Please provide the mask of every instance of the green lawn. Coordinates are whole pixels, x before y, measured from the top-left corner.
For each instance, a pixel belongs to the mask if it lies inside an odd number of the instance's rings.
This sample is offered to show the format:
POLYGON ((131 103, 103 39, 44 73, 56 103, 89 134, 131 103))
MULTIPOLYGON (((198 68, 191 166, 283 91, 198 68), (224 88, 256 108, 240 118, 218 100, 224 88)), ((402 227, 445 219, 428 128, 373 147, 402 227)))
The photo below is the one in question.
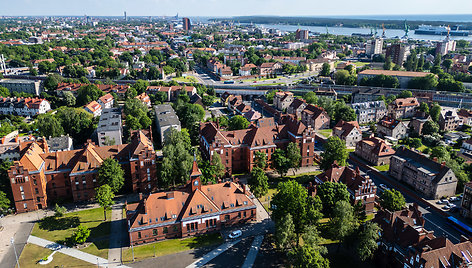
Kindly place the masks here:
POLYGON ((277 79, 282 78, 282 76, 278 76, 275 78, 267 78, 264 76, 263 78, 259 79, 255 78, 257 79, 246 79, 241 81, 245 82, 249 82, 260 81, 275 80, 277 79))
POLYGON ((346 149, 346 150, 348 153, 353 152, 356 150, 353 148, 349 149, 346 149))
POLYGON ((329 138, 332 134, 332 129, 322 129, 318 130, 319 134, 323 135, 324 137, 329 138))
POLYGON ((277 191, 276 187, 274 188, 269 188, 267 194, 258 199, 262 204, 266 210, 267 211, 269 211, 269 201, 272 200, 273 195, 277 193, 277 191))
POLYGON ((184 76, 180 77, 176 77, 171 79, 178 82, 182 82, 195 83, 199 81, 195 78, 196 77, 190 76, 182 77, 184 76))
POLYGON ((389 165, 384 165, 380 166, 375 166, 373 167, 380 171, 388 171, 389 169, 389 165))
POLYGON ((353 63, 357 66, 355 67, 362 67, 366 65, 368 65, 371 63, 367 62, 355 62, 353 63))
MULTIPOLYGON (((156 251, 156 257, 159 256, 167 255, 189 250, 221 243, 223 242, 223 240, 219 233, 212 233, 214 234, 203 235, 189 238, 179 239, 171 239, 153 243, 138 246, 134 246, 134 251, 135 261, 141 260, 154 257, 154 248, 156 251)), ((123 251, 123 257, 122 255, 123 262, 132 262, 132 249, 130 248, 123 251)))
POLYGON ((109 239, 104 239, 102 240, 101 240, 94 242, 87 247, 83 249, 80 249, 81 251, 97 256, 101 257, 105 259, 108 259, 109 239))
POLYGON ((25 268, 36 268, 40 267, 49 268, 61 267, 76 268, 92 267, 96 267, 96 265, 77 259, 61 253, 57 252, 53 255, 53 261, 50 263, 45 265, 41 265, 36 262, 50 255, 54 251, 32 244, 27 244, 21 254, 19 261, 20 267, 25 268))
POLYGON ((91 229, 90 238, 95 238, 107 236, 110 234, 110 226, 111 210, 107 210, 107 217, 108 221, 104 222, 103 208, 96 208, 94 209, 84 210, 65 214, 63 217, 58 218, 48 217, 35 224, 32 233, 32 235, 56 242, 64 241, 64 240, 72 235, 78 225, 81 224, 91 229))
POLYGON ((257 84, 251 85, 252 87, 265 86, 272 86, 279 85, 283 85, 286 83, 278 82, 276 83, 271 83, 257 84))

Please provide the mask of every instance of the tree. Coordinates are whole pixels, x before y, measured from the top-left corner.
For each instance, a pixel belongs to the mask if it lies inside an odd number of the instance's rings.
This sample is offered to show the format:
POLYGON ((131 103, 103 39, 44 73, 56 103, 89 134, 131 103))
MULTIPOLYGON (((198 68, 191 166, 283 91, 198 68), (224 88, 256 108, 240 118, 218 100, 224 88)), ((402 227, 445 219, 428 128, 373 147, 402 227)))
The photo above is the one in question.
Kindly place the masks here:
POLYGON ((44 88, 48 90, 49 91, 55 90, 60 82, 63 80, 63 77, 57 74, 49 74, 44 82, 44 88))
POLYGON ((329 76, 331 72, 331 68, 330 64, 325 62, 322 66, 322 70, 320 71, 320 75, 323 76, 329 76))
POLYGON ((442 63, 443 67, 445 68, 448 73, 453 64, 453 61, 450 59, 445 59, 442 63))
POLYGON ((101 185, 105 184, 109 185, 114 193, 118 192, 122 188, 124 184, 124 172, 121 166, 118 161, 112 158, 106 158, 102 163, 99 169, 98 178, 101 185))
POLYGON ((427 103, 426 102, 422 102, 419 107, 418 109, 421 113, 422 112, 426 114, 429 114, 429 107, 427 103))
POLYGON ((341 120, 349 122, 350 121, 355 121, 357 117, 354 109, 348 106, 342 102, 337 102, 335 106, 335 110, 334 117, 335 122, 339 122, 341 120))
POLYGON ((186 182, 193 163, 193 157, 189 151, 191 146, 189 140, 186 140, 182 134, 176 129, 171 129, 170 133, 165 137, 163 151, 163 160, 160 171, 162 182, 166 185, 174 185, 186 182))
POLYGON ((217 178, 222 178, 225 172, 225 167, 222 162, 221 158, 219 154, 213 154, 211 162, 211 166, 213 171, 213 175, 217 178))
POLYGON ((280 221, 276 222, 275 228, 276 226, 275 234, 276 244, 278 248, 283 249, 291 248, 294 243, 295 242, 297 237, 295 233, 295 227, 293 221, 292 215, 289 213, 281 217, 280 221))
POLYGON ((418 148, 422 146, 422 142, 420 138, 410 138, 408 141, 409 146, 413 148, 418 148))
POLYGON ((427 90, 431 90, 437 87, 438 83, 438 80, 436 76, 437 75, 431 74, 428 75, 423 77, 416 77, 412 79, 408 82, 408 88, 415 89, 427 90))
POLYGON ((432 119, 434 122, 438 122, 440 113, 441 111, 441 106, 436 103, 434 103, 432 107, 430 109, 430 115, 432 119))
POLYGON ((113 200, 115 196, 112 189, 108 184, 105 184, 95 189, 96 193, 95 197, 100 206, 104 209, 104 221, 108 220, 107 219, 106 214, 107 209, 108 209, 114 204, 113 200))
POLYGON ((322 159, 320 166, 325 170, 326 170, 336 161, 338 165, 342 166, 346 166, 346 161, 348 157, 348 152, 347 152, 345 143, 338 138, 340 137, 334 136, 330 136, 324 146, 324 151, 321 155, 322 159))
POLYGON ((10 206, 10 201, 7 196, 3 191, 0 191, 0 212, 5 212, 10 206))
POLYGON ((62 217, 67 211, 67 210, 64 206, 60 206, 56 203, 54 210, 55 212, 54 217, 62 217))
POLYGON ((10 97, 10 92, 8 88, 0 86, 0 97, 5 97, 3 98, 10 97))
POLYGON ((254 164, 255 166, 260 168, 264 170, 266 168, 267 162, 267 154, 261 151, 256 151, 254 154, 255 159, 254 160, 254 164))
POLYGON ((379 233, 381 230, 379 226, 375 223, 370 222, 366 222, 365 224, 361 226, 358 232, 358 240, 357 251, 358 255, 362 261, 366 261, 368 259, 372 258, 374 254, 378 247, 377 241, 380 237, 379 233))
POLYGON ((64 99, 66 103, 67 106, 71 107, 75 106, 76 102, 76 98, 71 92, 67 91, 68 92, 64 92, 64 99))
POLYGON ((331 182, 328 181, 318 186, 317 191, 317 195, 319 196, 323 206, 323 211, 325 215, 329 216, 333 210, 335 206, 337 201, 349 201, 350 195, 345 184, 341 183, 331 182))
POLYGON ((263 169, 262 169, 258 167, 254 167, 251 172, 251 175, 248 180, 248 184, 253 194, 258 198, 262 197, 264 195, 268 192, 269 185, 268 184, 268 179, 263 169))
POLYGON ((289 253, 290 259, 294 260, 293 261, 293 266, 299 268, 329 268, 330 266, 329 260, 323 257, 318 249, 308 245, 305 245, 298 247, 290 252, 289 253))
POLYGON ((146 90, 149 85, 150 84, 146 81, 142 80, 137 80, 133 87, 139 95, 140 94, 146 92, 146 90))
POLYGON ((72 236, 72 241, 76 244, 81 244, 85 243, 85 242, 90 235, 90 229, 87 227, 81 224, 80 224, 75 231, 72 236))
POLYGON ((287 147, 287 150, 286 155, 290 164, 290 169, 291 167, 294 171, 294 176, 295 174, 295 170, 299 168, 300 166, 301 157, 300 148, 299 148, 297 143, 292 142, 291 141, 287 147))
POLYGON ((64 130, 60 123, 53 114, 42 114, 38 116, 36 124, 38 131, 41 136, 48 137, 58 137, 64 134, 64 130))
POLYGON ((310 104, 316 104, 318 100, 318 99, 316 95, 313 91, 309 91, 311 92, 307 92, 303 97, 306 102, 310 104))
POLYGON ((390 57, 386 57, 385 60, 385 64, 384 62, 383 69, 386 70, 391 70, 392 68, 392 64, 391 59, 390 57))
POLYGON ((335 76, 334 74, 336 84, 341 85, 355 85, 357 80, 355 75, 351 75, 349 71, 345 70, 338 70, 337 72, 336 70, 335 76))
POLYGON ((339 240, 343 242, 346 237, 350 235, 357 226, 357 223, 355 219, 353 207, 346 201, 342 200, 337 202, 332 212, 332 216, 328 223, 328 230, 332 238, 339 240))
POLYGON ((213 105, 214 101, 214 97, 209 95, 204 95, 202 98, 203 105, 208 106, 206 107, 213 105))
POLYGON ((394 189, 390 189, 392 190, 386 190, 381 194, 380 199, 380 204, 383 208, 388 210, 392 212, 400 210, 405 207, 406 202, 404 196, 398 191, 394 189))
POLYGON ((304 187, 294 180, 289 180, 291 181, 280 182, 277 187, 278 191, 273 197, 271 203, 272 217, 276 223, 282 220, 285 215, 290 214, 293 216, 293 220, 295 227, 295 232, 298 235, 302 233, 307 225, 315 224, 319 219, 321 215, 315 215, 315 213, 320 206, 315 199, 308 198, 308 193, 305 187, 304 187))
POLYGON ((400 98, 409 98, 413 96, 411 91, 404 90, 404 92, 403 90, 400 94, 399 93, 397 97, 400 98))
POLYGON ((235 130, 246 129, 249 127, 250 123, 247 119, 240 115, 234 115, 229 121, 229 130, 235 130))
POLYGON ((91 101, 95 101, 99 99, 100 97, 104 95, 104 92, 99 89, 96 85, 90 85, 82 86, 78 91, 76 101, 78 105, 82 106, 87 104, 91 102, 91 101))
POLYGON ((438 133, 439 129, 439 125, 435 122, 431 121, 433 120, 429 120, 425 122, 422 129, 422 134, 425 135, 432 135, 436 133, 438 133))
POLYGON ((280 149, 276 149, 271 158, 271 165, 279 174, 282 177, 286 174, 291 166, 291 164, 290 159, 287 158, 285 153, 284 151, 280 149))

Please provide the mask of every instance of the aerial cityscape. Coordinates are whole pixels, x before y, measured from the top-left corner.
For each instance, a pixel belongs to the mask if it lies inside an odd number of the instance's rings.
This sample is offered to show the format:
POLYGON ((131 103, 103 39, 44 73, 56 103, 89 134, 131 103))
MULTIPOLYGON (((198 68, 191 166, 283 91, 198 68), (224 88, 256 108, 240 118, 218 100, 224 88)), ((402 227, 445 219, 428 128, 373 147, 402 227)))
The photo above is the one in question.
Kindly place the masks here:
POLYGON ((49 267, 207 267, 313 267, 472 268, 472 15, 463 14, 472 9, 472 2, 431 0, 419 14, 420 2, 400 0, 386 13, 387 1, 323 3, 303 0, 285 1, 168 1, 136 0, 132 4, 121 1, 0 1, 0 268, 49 267))

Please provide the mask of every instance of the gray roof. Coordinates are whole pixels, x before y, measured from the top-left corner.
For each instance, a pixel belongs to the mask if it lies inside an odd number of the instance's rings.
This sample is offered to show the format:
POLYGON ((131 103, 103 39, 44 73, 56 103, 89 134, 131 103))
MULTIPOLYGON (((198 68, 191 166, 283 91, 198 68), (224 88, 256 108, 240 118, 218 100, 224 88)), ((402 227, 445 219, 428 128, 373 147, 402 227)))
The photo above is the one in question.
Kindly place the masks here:
POLYGON ((69 150, 72 146, 72 138, 70 138, 67 134, 66 136, 54 137, 49 137, 51 138, 47 139, 47 143, 50 151, 58 151, 69 150))
POLYGON ((171 126, 178 125, 180 126, 180 122, 179 119, 171 105, 167 104, 163 104, 159 105, 155 106, 156 121, 159 127, 171 126))
POLYGON ((357 110, 370 109, 377 108, 381 108, 386 109, 384 101, 372 101, 370 102, 354 103, 350 105, 353 109, 357 110))
POLYGON ((122 126, 121 117, 121 109, 119 108, 106 108, 108 109, 103 109, 102 112, 97 129, 98 134, 99 133, 101 132, 120 131, 122 126))

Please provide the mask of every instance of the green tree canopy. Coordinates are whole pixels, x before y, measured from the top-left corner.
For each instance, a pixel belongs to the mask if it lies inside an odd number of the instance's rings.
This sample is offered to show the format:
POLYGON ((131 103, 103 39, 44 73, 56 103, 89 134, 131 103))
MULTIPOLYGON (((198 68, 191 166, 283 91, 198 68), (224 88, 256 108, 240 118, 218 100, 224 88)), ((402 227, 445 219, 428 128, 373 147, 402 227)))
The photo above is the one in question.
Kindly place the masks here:
POLYGON ((234 115, 229 121, 228 127, 229 125, 229 130, 235 130, 246 129, 249 127, 250 123, 247 119, 240 115, 234 115))
POLYGON ((267 154, 261 151, 256 151, 254 154, 254 162, 255 166, 260 168, 264 170, 266 168, 267 164, 267 154))
POLYGON ((349 202, 350 195, 345 184, 341 183, 329 182, 329 181, 320 185, 317 189, 317 195, 319 196, 323 206, 323 213, 328 216, 330 215, 338 201, 344 201, 349 202))
POLYGON ((441 106, 436 103, 434 103, 432 107, 430 109, 430 115, 432 119, 434 122, 438 122, 441 110, 441 106))
POLYGON ((256 166, 252 169, 251 174, 251 175, 248 179, 248 185, 249 185, 252 192, 257 198, 259 198, 265 195, 268 191, 269 186, 268 183, 268 179, 263 169, 260 168, 256 166))
POLYGON ((365 224, 360 226, 360 230, 356 233, 358 233, 357 253, 359 257, 362 261, 365 261, 372 258, 378 247, 377 241, 380 237, 379 233, 380 233, 381 229, 376 223, 370 222, 366 222, 365 224))
POLYGON ((282 178, 286 173, 287 173, 291 166, 291 164, 290 159, 286 157, 286 153, 281 149, 276 149, 272 155, 271 158, 271 167, 277 171, 282 178))
POLYGON ((435 122, 431 121, 433 120, 429 120, 425 122, 422 129, 422 134, 425 135, 432 135, 439 132, 439 125, 435 122))
POLYGON ((160 171, 162 182, 166 185, 174 185, 187 182, 188 178, 193 162, 193 157, 189 151, 189 141, 184 138, 184 135, 175 134, 172 132, 179 132, 176 130, 171 128, 171 133, 165 138, 163 150, 163 160, 160 171))
POLYGON ((91 102, 91 101, 95 101, 99 99, 100 97, 104 95, 104 92, 99 89, 96 85, 91 84, 89 85, 82 86, 79 90, 78 89, 76 101, 79 106, 82 106, 87 104, 91 102))
POLYGON ((76 244, 81 244, 85 243, 87 239, 90 235, 90 231, 91 232, 89 228, 81 224, 80 224, 74 232, 72 236, 72 241, 76 244))
POLYGON ((314 92, 312 91, 308 92, 303 96, 303 98, 307 103, 312 104, 316 104, 318 102, 318 98, 314 92))
POLYGON ((332 212, 332 216, 328 223, 328 229, 330 234, 332 238, 342 241, 352 233, 357 227, 357 222, 355 218, 353 207, 346 201, 342 200, 337 202, 332 212))
POLYGON ((346 166, 346 161, 348 157, 348 153, 346 149, 345 143, 338 138, 340 137, 334 136, 330 136, 324 146, 324 152, 321 154, 322 160, 320 165, 323 170, 326 170, 332 166, 330 165, 336 161, 338 165, 342 166, 346 166))
POLYGON ((404 208, 406 203, 405 200, 404 196, 398 191, 394 189, 390 189, 392 190, 386 190, 381 194, 380 199, 380 205, 384 208, 392 212, 400 210, 404 208))
POLYGON ((106 158, 102 163, 99 169, 98 178, 100 184, 105 184, 109 185, 114 193, 120 191, 124 184, 124 172, 121 166, 118 161, 112 158, 106 158))
POLYGON ((42 114, 37 117, 36 125, 38 130, 38 131, 41 136, 48 137, 58 137, 64 134, 64 130, 59 121, 58 121, 54 115, 50 114, 42 114))
POLYGON ((113 200, 115 196, 112 189, 108 184, 105 184, 95 189, 96 193, 95 198, 99 204, 104 210, 104 219, 106 222, 106 211, 114 204, 113 200))
POLYGON ((296 170, 300 167, 301 159, 301 154, 300 149, 297 143, 292 142, 291 141, 287 147, 286 156, 287 157, 290 164, 290 168, 293 168, 294 172, 294 176, 295 174, 295 170, 296 170))

